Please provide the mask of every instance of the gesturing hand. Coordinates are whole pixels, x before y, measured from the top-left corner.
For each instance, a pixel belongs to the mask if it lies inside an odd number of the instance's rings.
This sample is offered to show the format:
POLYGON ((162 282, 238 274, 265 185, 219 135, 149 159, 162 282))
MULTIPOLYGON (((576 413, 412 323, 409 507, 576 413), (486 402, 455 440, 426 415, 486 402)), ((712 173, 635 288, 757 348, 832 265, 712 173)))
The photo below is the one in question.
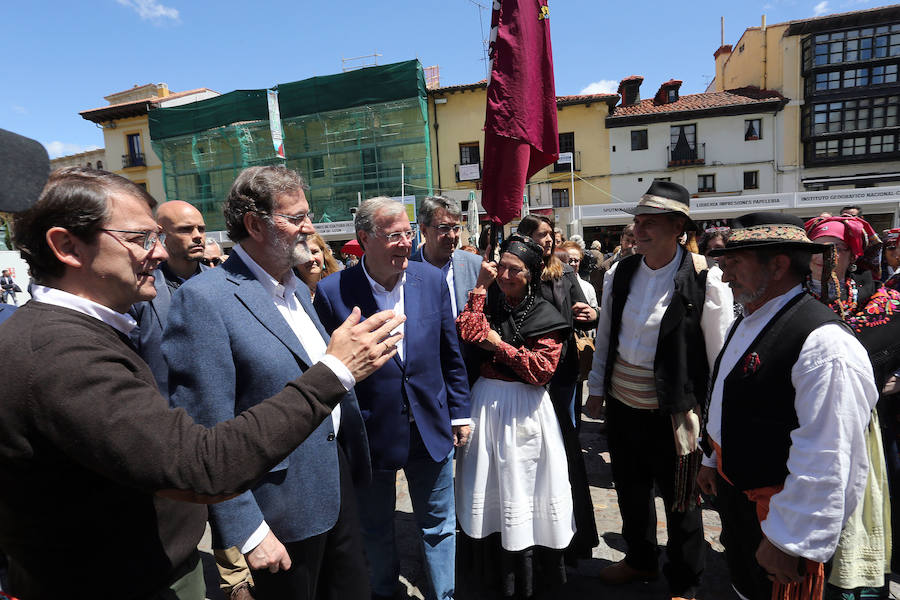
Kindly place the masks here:
POLYGON ((472 291, 477 294, 480 293, 486 293, 487 288, 494 282, 497 276, 497 264, 494 262, 483 261, 481 267, 476 283, 475 287, 472 291))
POLYGON ((340 327, 334 330, 326 351, 340 360, 350 371, 358 383, 379 368, 397 352, 396 345, 402 337, 401 333, 389 333, 406 320, 405 315, 395 316, 391 310, 379 312, 360 323, 361 313, 359 307, 354 307, 351 313, 340 327))

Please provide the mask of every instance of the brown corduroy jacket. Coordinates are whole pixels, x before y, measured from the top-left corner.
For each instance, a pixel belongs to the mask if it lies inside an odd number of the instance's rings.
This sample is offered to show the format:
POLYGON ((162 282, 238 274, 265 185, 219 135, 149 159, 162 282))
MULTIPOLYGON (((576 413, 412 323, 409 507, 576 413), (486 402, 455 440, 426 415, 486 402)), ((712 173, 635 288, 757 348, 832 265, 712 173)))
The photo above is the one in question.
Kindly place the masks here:
POLYGON ((220 500, 245 490, 290 453, 312 432, 346 393, 338 378, 324 365, 315 365, 275 396, 230 420, 208 429, 195 423, 182 409, 171 409, 158 391, 150 370, 118 331, 97 319, 69 309, 31 301, 0 327, 0 503, 0 547, 10 558, 11 593, 30 600, 67 597, 144 598, 165 587, 191 564, 205 527, 206 507, 201 503, 220 500))

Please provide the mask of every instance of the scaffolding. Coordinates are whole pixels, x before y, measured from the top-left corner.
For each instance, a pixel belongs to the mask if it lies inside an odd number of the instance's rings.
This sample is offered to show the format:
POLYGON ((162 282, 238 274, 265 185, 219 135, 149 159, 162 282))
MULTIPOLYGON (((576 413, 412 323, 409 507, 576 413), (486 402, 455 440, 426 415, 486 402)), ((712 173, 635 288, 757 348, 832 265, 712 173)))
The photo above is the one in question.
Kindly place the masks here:
POLYGON ((350 220, 359 197, 401 196, 401 172, 406 184, 430 192, 431 178, 430 144, 423 69, 418 61, 409 61, 277 85, 286 159, 278 157, 273 146, 266 101, 266 90, 243 90, 184 106, 152 110, 149 117, 153 149, 162 161, 166 198, 189 201, 203 213, 209 230, 224 229, 221 205, 237 174, 248 166, 282 164, 301 173, 311 188, 306 195, 318 219, 327 214, 330 221, 350 220))

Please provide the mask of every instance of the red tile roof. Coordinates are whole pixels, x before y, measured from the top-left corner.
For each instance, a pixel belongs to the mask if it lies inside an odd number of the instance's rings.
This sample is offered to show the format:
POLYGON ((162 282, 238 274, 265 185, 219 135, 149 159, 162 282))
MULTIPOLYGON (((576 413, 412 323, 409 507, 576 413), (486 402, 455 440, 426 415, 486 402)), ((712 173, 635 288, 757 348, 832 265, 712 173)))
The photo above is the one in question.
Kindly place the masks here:
POLYGON ((207 88, 199 88, 180 92, 171 93, 167 96, 161 97, 152 97, 126 102, 103 106, 98 108, 78 112, 84 119, 96 122, 100 122, 116 118, 123 118, 127 116, 136 116, 147 113, 149 106, 190 95, 210 91, 214 91, 207 88))
POLYGON ((760 105, 785 101, 784 97, 777 91, 748 87, 719 92, 711 92, 683 95, 675 102, 664 104, 658 103, 653 99, 646 99, 630 106, 617 106, 608 119, 613 121, 617 118, 624 117, 699 111, 729 107, 760 105))

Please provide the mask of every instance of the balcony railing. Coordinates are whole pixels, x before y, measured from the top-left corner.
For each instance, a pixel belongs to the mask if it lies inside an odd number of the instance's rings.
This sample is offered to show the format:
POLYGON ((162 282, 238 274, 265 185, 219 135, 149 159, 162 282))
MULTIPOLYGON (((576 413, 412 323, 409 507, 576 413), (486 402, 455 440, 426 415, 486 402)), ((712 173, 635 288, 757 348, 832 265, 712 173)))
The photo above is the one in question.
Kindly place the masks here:
POLYGON ((137 167, 141 167, 146 166, 144 155, 143 153, 136 153, 130 154, 122 155, 122 162, 123 168, 137 167))
MULTIPOLYGON (((555 172, 569 172, 573 169, 568 162, 555 162, 552 171, 555 172)), ((581 155, 580 151, 573 152, 574 171, 581 171, 581 155)))
POLYGON ((458 182, 481 180, 481 163, 474 163, 472 164, 455 164, 456 180, 458 182))
POLYGON ((699 165, 705 164, 705 142, 692 147, 680 148, 667 147, 668 165, 670 167, 676 166, 699 165))

